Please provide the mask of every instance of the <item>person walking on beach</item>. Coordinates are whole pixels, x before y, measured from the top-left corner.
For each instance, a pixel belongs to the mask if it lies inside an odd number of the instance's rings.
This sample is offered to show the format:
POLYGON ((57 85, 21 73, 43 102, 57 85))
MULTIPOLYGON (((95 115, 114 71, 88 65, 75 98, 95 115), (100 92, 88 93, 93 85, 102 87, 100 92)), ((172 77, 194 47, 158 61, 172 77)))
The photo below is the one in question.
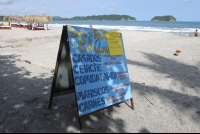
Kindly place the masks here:
POLYGON ((194 33, 194 36, 199 36, 198 31, 197 29, 194 33))
POLYGON ((92 25, 91 25, 88 27, 93 29, 92 25))

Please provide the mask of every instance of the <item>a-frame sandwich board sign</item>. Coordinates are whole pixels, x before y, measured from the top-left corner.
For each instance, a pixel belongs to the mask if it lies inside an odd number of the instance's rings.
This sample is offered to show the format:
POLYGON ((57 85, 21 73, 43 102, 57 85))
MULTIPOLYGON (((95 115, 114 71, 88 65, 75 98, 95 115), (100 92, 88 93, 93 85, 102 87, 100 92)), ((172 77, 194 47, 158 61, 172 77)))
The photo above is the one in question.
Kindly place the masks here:
MULTIPOLYGON (((54 96, 62 95, 71 93, 75 93, 76 100, 78 113, 79 117, 90 113, 124 101, 130 98, 132 110, 134 108, 132 94, 128 71, 126 59, 122 37, 122 33, 87 28, 72 26, 63 26, 63 30, 61 38, 60 44, 55 71, 52 85, 51 94, 49 105, 49 108, 51 108, 52 100, 54 96)), ((81 123, 80 125, 82 130, 81 123)), ((80 124, 80 117, 79 122, 80 124)))
POLYGON ((50 98, 49 105, 49 109, 51 109, 51 108, 53 97, 59 96, 72 93, 75 93, 75 89, 73 77, 72 71, 72 67, 70 55, 69 45, 67 40, 68 40, 67 30, 67 26, 64 26, 63 29, 61 37, 60 44, 57 57, 56 66, 54 71, 54 75, 52 85, 50 98))

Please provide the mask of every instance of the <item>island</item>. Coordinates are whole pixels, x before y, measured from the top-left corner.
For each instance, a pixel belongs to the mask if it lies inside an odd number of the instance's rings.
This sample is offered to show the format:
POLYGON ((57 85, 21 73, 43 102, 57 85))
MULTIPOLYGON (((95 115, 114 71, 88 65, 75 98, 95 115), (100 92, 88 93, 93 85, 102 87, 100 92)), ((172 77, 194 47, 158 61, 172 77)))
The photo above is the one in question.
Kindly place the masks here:
POLYGON ((156 16, 152 19, 150 20, 153 21, 176 21, 176 18, 170 15, 165 15, 167 16, 156 16))
POLYGON ((130 21, 136 21, 136 18, 134 17, 132 17, 128 15, 117 15, 113 14, 111 15, 99 15, 95 16, 97 15, 88 16, 84 17, 85 16, 78 16, 71 18, 62 18, 59 16, 52 16, 53 20, 54 21, 58 21, 64 20, 66 21, 71 20, 75 21, 73 20, 99 20, 103 21, 110 20, 116 20, 120 21, 118 20, 123 21, 125 20, 130 21))

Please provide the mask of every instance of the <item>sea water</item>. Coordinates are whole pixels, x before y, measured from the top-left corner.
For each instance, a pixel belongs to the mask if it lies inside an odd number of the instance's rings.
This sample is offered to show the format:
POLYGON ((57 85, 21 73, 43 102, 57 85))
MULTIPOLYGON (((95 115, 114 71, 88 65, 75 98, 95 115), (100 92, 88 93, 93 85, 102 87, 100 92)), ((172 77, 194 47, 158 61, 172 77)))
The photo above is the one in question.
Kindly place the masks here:
MULTIPOLYGON (((63 25, 67 25, 83 27, 89 28, 89 24, 90 26, 91 24, 94 29, 111 30, 115 31, 120 30, 140 31, 153 32, 161 32, 172 33, 187 36, 193 36, 193 34, 196 29, 199 31, 200 31, 200 22, 193 22, 175 21, 177 22, 171 21, 51 21, 48 25, 49 28, 54 27, 63 27, 63 25)), ((26 22, 22 22, 22 24, 26 24, 26 22)), ((4 22, 0 22, 1 23, 6 23, 4 22)))
POLYGON ((164 32, 171 33, 188 36, 193 36, 193 34, 196 29, 199 31, 200 31, 200 22, 185 22, 175 21, 177 22, 171 21, 53 21, 49 24, 47 25, 50 27, 61 27, 64 25, 69 25, 76 26, 85 27, 89 28, 89 25, 93 25, 91 26, 96 29, 111 30, 125 30, 138 31, 157 32, 164 32))

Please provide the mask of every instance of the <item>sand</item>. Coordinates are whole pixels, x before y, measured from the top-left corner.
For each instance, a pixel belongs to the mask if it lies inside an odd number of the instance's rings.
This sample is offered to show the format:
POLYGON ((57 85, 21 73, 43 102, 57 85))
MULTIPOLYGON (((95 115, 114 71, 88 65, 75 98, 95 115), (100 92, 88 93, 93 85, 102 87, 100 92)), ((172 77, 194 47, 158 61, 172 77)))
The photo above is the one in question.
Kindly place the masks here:
MULTIPOLYGON (((192 132, 196 133, 200 133, 200 37, 190 37, 175 35, 170 33, 150 32, 128 31, 118 31, 122 33, 130 78, 135 109, 131 110, 129 100, 111 107, 87 115, 82 118, 83 127, 85 131, 90 133, 94 132, 145 133, 160 133, 158 132, 171 133, 188 133, 192 132), (178 57, 173 55, 177 49, 182 50, 178 57)), ((26 29, 12 28, 12 30, 0 30, 0 46, 12 44, 13 48, 0 48, 0 133, 33 133, 40 132, 44 133, 51 132, 58 133, 75 132, 79 132, 79 126, 75 98, 74 94, 66 95, 54 98, 51 111, 48 109, 51 87, 57 56, 62 30, 62 28, 51 28, 47 31, 31 31, 26 29)))

